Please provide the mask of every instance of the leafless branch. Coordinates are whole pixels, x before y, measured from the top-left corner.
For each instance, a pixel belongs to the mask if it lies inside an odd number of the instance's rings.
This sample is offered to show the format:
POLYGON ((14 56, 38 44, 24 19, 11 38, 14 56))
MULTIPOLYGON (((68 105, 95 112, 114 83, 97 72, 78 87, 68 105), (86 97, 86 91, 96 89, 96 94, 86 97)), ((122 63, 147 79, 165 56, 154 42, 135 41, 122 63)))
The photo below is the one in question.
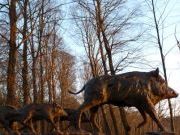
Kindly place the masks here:
POLYGON ((176 28, 175 26, 175 31, 174 35, 176 42, 177 45, 180 51, 180 43, 176 35, 176 28))
POLYGON ((5 39, 5 40, 9 42, 9 39, 7 37, 0 33, 0 36, 5 39))

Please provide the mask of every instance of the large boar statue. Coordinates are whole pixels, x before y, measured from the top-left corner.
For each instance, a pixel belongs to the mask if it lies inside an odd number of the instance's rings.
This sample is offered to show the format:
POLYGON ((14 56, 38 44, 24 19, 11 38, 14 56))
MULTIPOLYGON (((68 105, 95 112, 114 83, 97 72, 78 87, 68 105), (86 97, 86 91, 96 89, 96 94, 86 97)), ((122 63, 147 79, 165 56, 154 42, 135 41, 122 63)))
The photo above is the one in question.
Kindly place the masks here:
POLYGON ((161 131, 165 131, 165 129, 161 123, 157 115, 156 114, 154 106, 160 101, 164 99, 174 98, 178 96, 178 94, 171 88, 166 86, 165 80, 159 75, 159 71, 158 67, 155 71, 145 72, 140 72, 136 71, 112 76, 106 75, 94 78, 88 81, 84 86, 79 92, 74 92, 68 91, 72 94, 76 94, 80 93, 84 91, 84 101, 80 106, 77 111, 76 116, 76 124, 80 130, 81 128, 81 117, 82 113, 88 110, 90 110, 91 114, 91 118, 90 118, 95 127, 100 131, 100 129, 98 125, 95 120, 95 115, 97 112, 99 107, 104 104, 110 104, 122 107, 128 106, 126 107, 136 107, 139 111, 143 118, 143 121, 137 126, 140 127, 146 123, 147 117, 146 119, 146 114, 148 114, 157 124, 161 131))

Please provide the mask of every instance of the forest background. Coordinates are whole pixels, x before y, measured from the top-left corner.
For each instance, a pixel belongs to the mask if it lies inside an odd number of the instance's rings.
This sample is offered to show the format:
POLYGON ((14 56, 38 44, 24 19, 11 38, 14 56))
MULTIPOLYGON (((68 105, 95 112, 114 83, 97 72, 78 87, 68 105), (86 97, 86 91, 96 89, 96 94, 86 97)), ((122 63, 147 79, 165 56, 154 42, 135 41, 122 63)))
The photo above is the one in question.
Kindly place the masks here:
MULTIPOLYGON (((164 71, 161 55, 164 59, 167 78, 169 86, 180 92, 180 61, 179 57, 180 53, 180 47, 179 43, 180 37, 180 13, 178 12, 180 8, 180 2, 177 0, 166 0, 162 1, 154 0, 140 0, 136 1, 118 0, 89 0, 85 1, 79 0, 60 1, 52 0, 36 0, 32 1, 28 0, 0 0, 0 92, 0 104, 11 104, 16 106, 20 106, 34 102, 36 103, 49 102, 58 102, 64 107, 77 107, 82 100, 82 95, 75 97, 69 94, 67 90, 79 90, 87 80, 95 76, 106 74, 117 74, 134 70, 143 71, 149 71, 158 67, 162 76, 164 76, 164 71), (160 52, 161 47, 162 56, 160 52)), ((113 113, 109 110, 114 109, 117 116, 120 117, 117 107, 106 107, 98 113, 105 119, 99 119, 106 131, 113 133, 126 132, 123 127, 121 121, 116 121, 113 117, 113 113)), ((135 121, 132 126, 134 131, 138 133, 142 133, 148 130, 148 126, 138 130, 135 127, 138 120, 134 116, 134 109, 125 108, 128 113, 127 118, 135 121)), ((169 118, 167 100, 157 106, 158 115, 162 118, 169 118)), ((172 101, 173 115, 179 116, 179 98, 172 101)), ((149 124, 153 129, 157 127, 151 120, 149 124)), ((176 122, 175 126, 176 132, 180 132, 176 122)))

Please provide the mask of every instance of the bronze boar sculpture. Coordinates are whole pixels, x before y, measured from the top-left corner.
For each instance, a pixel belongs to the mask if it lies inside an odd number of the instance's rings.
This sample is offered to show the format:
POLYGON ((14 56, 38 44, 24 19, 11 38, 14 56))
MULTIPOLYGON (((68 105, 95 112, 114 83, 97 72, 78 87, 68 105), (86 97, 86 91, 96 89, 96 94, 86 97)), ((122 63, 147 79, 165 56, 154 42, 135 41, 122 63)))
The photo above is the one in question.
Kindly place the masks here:
POLYGON ((159 74, 159 69, 157 68, 158 69, 148 72, 137 72, 139 71, 130 72, 122 74, 110 76, 111 75, 104 75, 99 77, 93 78, 86 83, 81 90, 75 93, 76 92, 68 91, 72 94, 78 94, 84 91, 84 101, 80 106, 77 111, 76 116, 76 125, 78 129, 81 129, 81 114, 89 109, 91 114, 90 119, 99 132, 101 130, 95 120, 95 117, 99 107, 104 104, 110 104, 122 107, 128 106, 126 107, 136 107, 142 116, 143 117, 143 121, 137 126, 140 127, 146 123, 147 118, 146 114, 148 114, 157 124, 161 131, 165 131, 164 127, 161 123, 157 115, 156 114, 154 106, 160 101, 164 99, 167 99, 177 97, 178 95, 172 88, 168 87, 167 86, 165 81, 159 74))
POLYGON ((33 124, 32 122, 39 120, 45 120, 51 123, 56 130, 57 132, 61 133, 55 123, 55 119, 62 116, 67 116, 67 113, 65 112, 61 106, 55 103, 45 103, 39 104, 31 103, 33 104, 26 105, 23 107, 19 109, 18 108, 18 113, 15 117, 11 117, 11 121, 15 121, 19 122, 26 127, 28 127, 35 135, 36 133, 36 132, 33 126, 33 124))

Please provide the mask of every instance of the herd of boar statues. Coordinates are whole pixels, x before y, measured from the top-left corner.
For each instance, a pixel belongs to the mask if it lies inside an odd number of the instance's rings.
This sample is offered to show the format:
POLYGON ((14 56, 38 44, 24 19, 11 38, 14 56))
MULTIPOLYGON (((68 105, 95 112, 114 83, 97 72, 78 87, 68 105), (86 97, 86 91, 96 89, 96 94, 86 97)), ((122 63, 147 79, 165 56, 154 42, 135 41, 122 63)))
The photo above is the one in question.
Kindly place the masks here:
MULTIPOLYGON (((56 123, 58 121, 62 121, 66 120, 70 122, 77 130, 82 131, 81 122, 84 120, 90 121, 93 125, 97 132, 102 132, 99 126, 96 121, 96 116, 99 107, 105 104, 109 104, 121 107, 136 107, 142 116, 143 120, 137 127, 139 128, 145 124, 147 120, 147 114, 154 120, 161 131, 166 131, 165 127, 161 123, 156 113, 154 106, 160 101, 164 99, 168 99, 177 97, 179 95, 173 89, 169 87, 165 81, 159 74, 159 69, 148 72, 140 72, 136 71, 115 75, 104 75, 90 79, 83 87, 80 91, 76 92, 69 91, 69 93, 76 95, 84 91, 84 100, 82 104, 76 109, 72 109, 62 108, 59 104, 55 103, 32 104, 26 105, 20 108, 16 108, 8 105, 0 106, 0 122, 4 129, 11 135, 15 134, 11 126, 15 122, 19 123, 23 128, 28 128, 31 133, 37 135, 36 131, 34 127, 34 122, 40 120, 45 120, 53 125, 52 126, 57 133, 62 134, 62 133, 56 123), (86 110, 90 112, 90 118, 86 118, 84 114, 85 114, 86 110)), ((15 133, 17 134, 21 134, 20 131, 15 133)))

